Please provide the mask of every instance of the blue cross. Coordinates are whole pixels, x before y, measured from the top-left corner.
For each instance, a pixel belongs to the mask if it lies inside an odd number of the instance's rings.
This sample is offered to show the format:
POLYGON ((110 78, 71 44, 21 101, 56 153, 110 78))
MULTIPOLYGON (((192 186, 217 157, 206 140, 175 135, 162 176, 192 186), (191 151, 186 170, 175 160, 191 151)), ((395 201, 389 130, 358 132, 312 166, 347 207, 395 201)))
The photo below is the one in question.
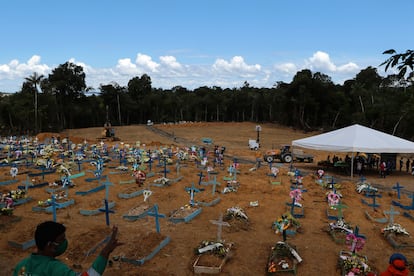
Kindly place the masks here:
POLYGON ((397 196, 399 200, 400 198, 400 194, 401 190, 405 187, 404 186, 400 186, 399 182, 397 182, 395 186, 392 187, 392 189, 397 190, 397 196))
POLYGON ((190 192, 190 205, 193 206, 194 206, 195 203, 194 200, 195 193, 197 193, 203 190, 201 189, 199 189, 195 187, 194 182, 192 182, 192 187, 185 187, 185 190, 188 192, 190 192))
POLYGON ((394 210, 393 206, 391 206, 389 211, 384 211, 385 214, 389 214, 390 216, 389 223, 390 225, 394 224, 394 215, 398 215, 399 213, 398 211, 394 211, 394 210))
POLYGON ((158 213, 158 206, 159 205, 155 204, 154 205, 148 212, 147 210, 147 215, 155 218, 156 225, 156 229, 157 233, 161 233, 160 232, 159 218, 163 218, 167 217, 163 214, 158 213))
POLYGON ((108 226, 110 225, 109 214, 110 213, 114 213, 114 211, 109 209, 108 202, 108 200, 106 199, 104 199, 104 209, 100 208, 99 211, 101 212, 105 212, 106 224, 108 226))

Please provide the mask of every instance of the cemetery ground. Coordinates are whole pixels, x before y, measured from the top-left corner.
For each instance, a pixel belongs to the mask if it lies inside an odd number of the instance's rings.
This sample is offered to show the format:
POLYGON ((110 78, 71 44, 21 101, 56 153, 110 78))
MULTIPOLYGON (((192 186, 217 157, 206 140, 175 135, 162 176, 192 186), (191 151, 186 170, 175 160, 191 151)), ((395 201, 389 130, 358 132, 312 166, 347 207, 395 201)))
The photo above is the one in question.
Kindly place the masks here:
MULTIPOLYGON (((286 203, 292 203, 290 196, 292 176, 287 174, 290 170, 289 164, 273 164, 279 166, 279 176, 275 179, 269 176, 270 168, 265 162, 256 170, 252 170, 257 153, 248 149, 248 139, 256 139, 255 123, 187 123, 178 125, 154 125, 158 132, 151 131, 147 126, 135 126, 115 127, 116 135, 120 140, 112 143, 135 145, 138 140, 145 149, 155 149, 161 146, 181 147, 195 145, 203 145, 211 152, 216 145, 225 147, 224 170, 217 168, 216 181, 221 184, 217 186, 213 197, 213 185, 199 185, 199 172, 203 171, 203 182, 211 181, 213 176, 206 180, 206 170, 198 169, 193 161, 182 162, 178 172, 174 163, 168 166, 167 179, 182 177, 179 181, 163 186, 150 186, 155 179, 164 176, 163 167, 151 166, 155 176, 147 178, 142 188, 134 184, 121 184, 133 179, 130 173, 111 173, 116 170, 105 167, 103 173, 113 185, 108 189, 108 201, 116 203, 109 215, 110 225, 118 224, 120 241, 126 243, 114 250, 104 275, 193 275, 193 265, 197 256, 195 252, 202 241, 213 241, 217 239, 219 226, 210 222, 217 219, 230 207, 241 207, 249 218, 248 226, 242 225, 222 226, 221 238, 232 245, 227 261, 222 268, 221 275, 266 275, 270 249, 283 237, 272 228, 272 224, 284 213, 290 210, 286 203), (143 195, 130 198, 119 198, 118 194, 132 188, 140 189, 150 187, 152 192, 148 204, 158 206, 158 212, 167 218, 159 218, 159 233, 156 232, 156 220, 152 215, 134 220, 126 220, 122 216, 143 202, 143 195), (203 206, 201 213, 187 222, 175 223, 167 219, 173 212, 190 203, 190 193, 185 188, 192 187, 205 190, 194 194, 195 202, 198 198, 219 197, 221 201, 211 206, 203 206), (223 189, 226 185, 225 177, 229 177, 227 169, 235 159, 240 163, 236 177, 240 185, 237 191, 222 194, 223 189), (171 239, 154 257, 140 265, 119 261, 123 256, 129 259, 139 259, 148 254, 167 237, 171 239), (202 140, 207 137, 212 139, 212 144, 203 144, 202 140)), ((382 180, 375 171, 366 174, 366 181, 380 188, 381 197, 369 198, 356 191, 357 175, 352 180, 348 174, 326 170, 326 174, 334 177, 338 190, 342 195, 342 203, 348 207, 342 210, 345 221, 359 228, 359 233, 366 237, 365 247, 357 254, 367 256, 369 265, 376 271, 386 270, 389 257, 393 252, 402 252, 410 262, 414 262, 414 239, 410 236, 397 240, 398 248, 394 248, 381 231, 387 224, 367 219, 366 210, 374 214, 390 210, 393 200, 409 207, 412 203, 413 176, 405 172, 396 172, 382 180), (398 183, 405 188, 399 199, 396 191, 393 187, 398 183), (376 213, 367 203, 372 203, 374 198, 379 206, 376 213)), ((349 251, 348 245, 336 242, 329 233, 329 223, 334 222, 328 218, 327 189, 316 183, 317 162, 339 153, 304 150, 315 155, 314 163, 292 163, 303 175, 302 207, 304 216, 297 219, 302 227, 294 233, 287 235, 287 242, 295 247, 303 261, 297 265, 297 275, 342 275, 337 265, 340 251, 349 251)), ((80 214, 80 209, 96 209, 106 196, 106 189, 85 195, 75 194, 98 183, 85 181, 92 173, 86 172, 85 176, 74 179, 75 187, 68 189, 68 197, 76 203, 56 212, 57 221, 65 224, 69 246, 65 254, 59 257, 68 265, 78 270, 85 269, 90 265, 100 250, 99 246, 111 230, 106 224, 104 213, 88 216, 80 214)), ((45 220, 52 220, 52 213, 32 211, 32 207, 49 196, 44 187, 29 189, 28 194, 34 200, 15 207, 13 219, 0 215, 0 275, 10 275, 16 263, 34 251, 35 246, 24 250, 9 246, 8 241, 26 242, 30 238, 37 224, 45 220)), ((307 133, 271 124, 262 124, 260 133, 261 152, 318 133, 307 133)), ((81 143, 86 139, 89 144, 98 143, 102 128, 68 130, 59 134, 41 133, 39 139, 58 135, 62 138, 67 137, 75 143, 81 143)), ((407 230, 410 234, 414 234, 414 222, 404 212, 412 215, 414 211, 393 206, 399 214, 387 215, 407 230)), ((18 183, 0 186, 1 191, 15 189, 27 180, 27 174, 17 174, 18 183)), ((33 177, 34 182, 53 181, 59 178, 59 174, 48 174, 43 177, 33 177)), ((11 179, 9 167, 2 167, 0 173, 0 181, 11 179)), ((83 171, 92 170, 93 166, 85 162, 82 166, 83 171)))

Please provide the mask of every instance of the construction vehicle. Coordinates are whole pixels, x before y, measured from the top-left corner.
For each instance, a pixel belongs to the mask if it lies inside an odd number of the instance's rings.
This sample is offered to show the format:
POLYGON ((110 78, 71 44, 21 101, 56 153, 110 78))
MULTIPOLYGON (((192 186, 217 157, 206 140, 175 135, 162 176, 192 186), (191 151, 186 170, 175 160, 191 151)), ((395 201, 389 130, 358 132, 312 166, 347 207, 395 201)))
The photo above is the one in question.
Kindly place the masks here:
POLYGON ((256 151, 260 148, 260 144, 261 143, 257 142, 257 140, 249 139, 248 145, 250 150, 254 150, 256 151))
POLYGON ((106 121, 104 125, 104 128, 102 132, 102 136, 106 138, 111 138, 115 137, 115 132, 113 127, 112 129, 111 123, 108 121, 106 121))
POLYGON ((276 160, 280 160, 280 161, 285 163, 289 163, 295 160, 301 162, 313 162, 313 155, 307 154, 300 150, 294 149, 292 154, 291 145, 282 145, 280 149, 274 149, 266 151, 264 155, 264 161, 271 163, 275 161, 276 160))
POLYGON ((115 135, 115 130, 112 126, 110 122, 109 117, 108 106, 106 106, 106 121, 104 125, 104 127, 102 131, 101 136, 102 137, 98 138, 100 140, 119 141, 119 137, 118 139, 115 135))

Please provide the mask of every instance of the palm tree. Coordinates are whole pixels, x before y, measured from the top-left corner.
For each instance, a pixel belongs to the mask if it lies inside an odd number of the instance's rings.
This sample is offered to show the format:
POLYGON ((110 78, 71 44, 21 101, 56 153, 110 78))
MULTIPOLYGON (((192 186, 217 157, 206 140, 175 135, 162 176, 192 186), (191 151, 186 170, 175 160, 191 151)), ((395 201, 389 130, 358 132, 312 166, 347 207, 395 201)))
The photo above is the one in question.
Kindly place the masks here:
POLYGON ((37 96, 38 90, 38 86, 44 78, 44 76, 42 75, 40 75, 36 72, 35 71, 32 75, 24 79, 33 86, 34 90, 34 100, 35 118, 35 132, 37 135, 38 129, 38 100, 37 96))

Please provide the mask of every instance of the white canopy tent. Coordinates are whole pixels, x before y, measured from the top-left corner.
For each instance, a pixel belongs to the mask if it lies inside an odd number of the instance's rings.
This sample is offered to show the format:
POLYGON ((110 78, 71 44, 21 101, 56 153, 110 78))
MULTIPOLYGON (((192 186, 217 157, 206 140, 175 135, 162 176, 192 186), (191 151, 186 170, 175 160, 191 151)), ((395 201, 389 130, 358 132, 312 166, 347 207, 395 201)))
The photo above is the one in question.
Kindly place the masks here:
POLYGON ((356 124, 351 126, 350 126, 322 134, 292 141, 292 146, 294 146, 316 150, 338 152, 352 152, 351 165, 351 177, 353 177, 353 156, 355 152, 374 153, 414 153, 414 142, 397 137, 389 134, 356 124))

